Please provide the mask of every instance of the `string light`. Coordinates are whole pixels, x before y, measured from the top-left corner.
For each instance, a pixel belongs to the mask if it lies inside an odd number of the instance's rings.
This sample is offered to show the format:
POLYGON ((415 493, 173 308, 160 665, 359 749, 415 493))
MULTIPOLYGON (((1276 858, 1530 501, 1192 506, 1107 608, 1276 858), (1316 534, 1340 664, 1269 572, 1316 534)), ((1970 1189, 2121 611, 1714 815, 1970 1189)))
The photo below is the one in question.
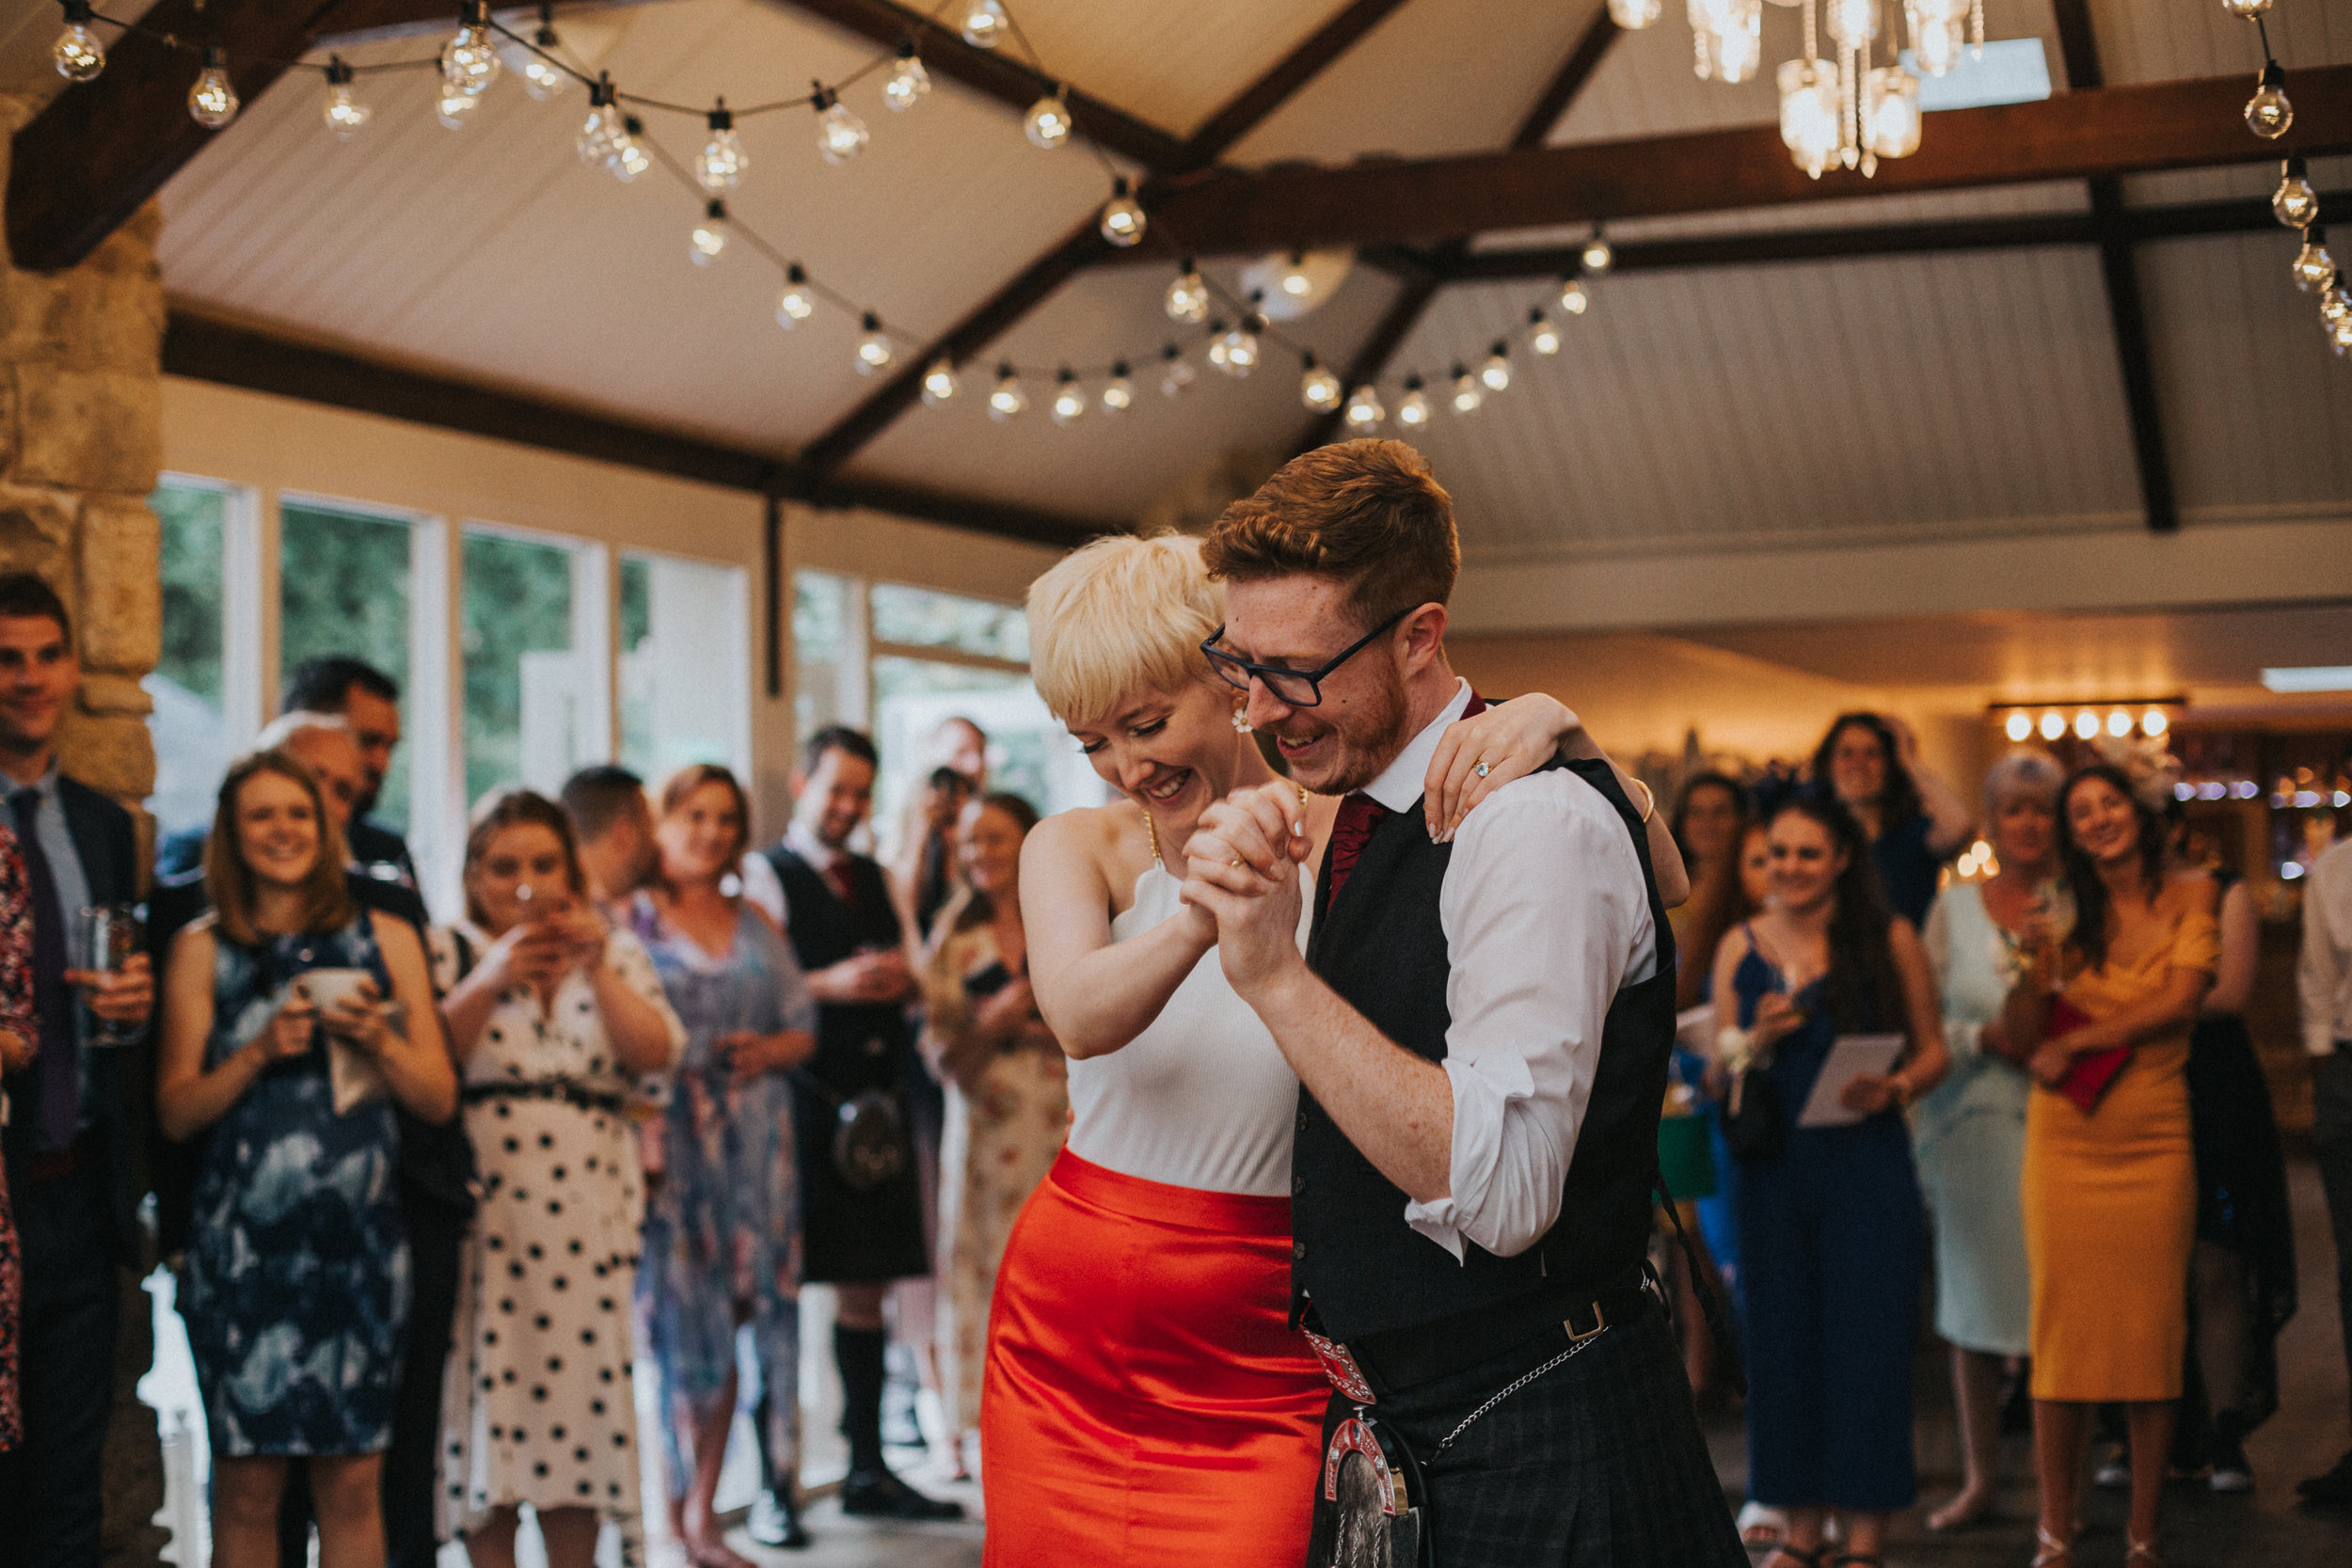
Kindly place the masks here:
POLYGON ((1608 0, 1608 11, 1612 20, 1618 28, 1629 31, 1645 29, 1660 20, 1663 10, 1663 0, 1608 0))
POLYGON ((628 183, 652 166, 652 159, 641 142, 644 128, 643 122, 634 116, 623 116, 623 135, 615 145, 612 160, 609 166, 615 178, 624 183, 628 183))
POLYGON ((627 135, 615 101, 615 90, 608 72, 590 87, 589 112, 576 137, 576 149, 581 164, 591 167, 610 166, 627 135))
POLYGON ((970 0, 963 8, 960 27, 961 35, 966 43, 977 48, 993 50, 999 44, 1009 26, 1008 19, 1000 0, 970 0))
POLYGON ((2076 715, 2074 727, 2077 737, 2086 740, 2093 738, 2099 731, 2098 715, 2088 710, 2083 710, 2076 715))
POLYGON ((518 73, 526 92, 533 101, 544 102, 562 94, 569 79, 568 74, 559 66, 544 56, 560 47, 561 40, 552 24, 552 4, 543 4, 540 8, 540 24, 532 40, 536 49, 522 51, 518 73))
POLYGON ((1115 178, 1112 199, 1104 208, 1099 227, 1103 238, 1111 245, 1121 247, 1132 247, 1143 238, 1147 224, 1146 216, 1141 207, 1132 197, 1128 181, 1123 176, 1115 178))
POLYGON ((2011 742, 2024 742, 2030 737, 2033 726, 2031 717, 2020 710, 2010 714, 2005 726, 2007 736, 2011 742))
POLYGON ((1358 387, 1349 398, 1344 415, 1344 422, 1349 429, 1360 435, 1376 428, 1387 416, 1374 385, 1367 383, 1358 387))
POLYGON ((202 70, 188 92, 187 101, 191 116, 200 126, 215 130, 224 127, 234 119, 240 106, 240 101, 227 74, 225 52, 218 45, 207 45, 204 50, 202 70))
POLYGON ((691 230, 690 237, 690 255, 695 266, 707 268, 722 257, 726 247, 727 210, 723 201, 714 198, 707 204, 705 219, 691 230))
POLYGON ((1198 371, 1184 356, 1177 344, 1169 342, 1162 350, 1163 369, 1159 387, 1164 396, 1172 398, 1182 395, 1193 386, 1198 376, 1198 371))
POLYGON ((1314 279, 1306 269, 1306 259, 1303 250, 1293 250, 1278 281, 1278 286, 1283 293, 1294 298, 1304 298, 1314 291, 1314 279))
POLYGON ((2336 266, 2327 247, 2324 229, 2315 225, 2304 230, 2304 242, 2291 266, 2297 290, 2306 293, 2325 293, 2338 276, 2336 266))
POLYGON ((2066 724, 2063 716, 2054 711, 2044 713, 2040 721, 2040 733, 2045 740, 2056 741, 2065 733, 2066 724))
POLYGON ((1530 346, 1536 355, 1548 357, 1557 355, 1562 345, 1562 341, 1556 326, 1539 306, 1530 310, 1530 346))
POLYGON ((1109 415, 1121 414, 1132 406, 1135 400, 1135 390, 1127 361, 1122 359, 1114 362, 1111 376, 1100 395, 1100 402, 1104 412, 1109 415))
POLYGON ((1512 373, 1509 362, 1507 341, 1498 339, 1493 344, 1488 356, 1479 373, 1479 378, 1486 389, 1493 392, 1502 392, 1509 388, 1512 373))
POLYGON ((1200 325, 1207 320, 1211 303, 1209 290, 1194 261, 1187 257, 1181 264, 1180 274, 1168 284, 1164 298, 1165 311, 1170 320, 1188 325, 1200 325))
POLYGON ((882 95, 887 107, 894 112, 903 113, 914 107, 932 88, 928 71, 916 52, 914 40, 910 39, 900 44, 898 56, 882 89, 882 95))
POLYGON ((353 69, 338 55, 330 55, 326 76, 327 85, 322 110, 325 122, 339 140, 348 141, 372 117, 372 108, 356 101, 353 69))
POLYGON ((694 163, 694 175, 704 189, 714 194, 738 186, 750 160, 735 125, 734 118, 722 98, 707 118, 709 136, 694 163))
POLYGON ((437 117, 442 126, 453 131, 462 129, 482 101, 479 95, 468 93, 454 85, 445 82, 441 85, 437 101, 437 117))
POLYGON ((1029 141, 1040 150, 1053 150, 1064 145, 1072 135, 1073 124, 1069 108, 1061 94, 1064 89, 1058 88, 1032 103, 1025 118, 1025 132, 1029 141))
POLYGON ((2224 10, 2233 17, 2249 20, 2268 12, 2276 0, 2221 0, 2224 10))
POLYGON ((792 262, 787 268, 787 283, 774 314, 777 325, 788 331, 814 315, 816 304, 808 286, 806 275, 800 263, 792 262))
POLYGON ((1477 411, 1484 403, 1484 395, 1478 378, 1458 362, 1453 367, 1452 406, 1456 413, 1466 415, 1477 411))
POLYGON ((1426 424, 1431 417, 1430 404, 1422 389, 1422 383, 1418 374, 1409 374, 1404 383, 1405 390, 1397 409, 1397 418, 1400 423, 1409 428, 1417 429, 1426 424))
POLYGON ((1559 307, 1570 316, 1581 316, 1589 309, 1591 301, 1589 292, 1581 278, 1571 275, 1564 277, 1558 298, 1559 307))
POLYGON ((1259 351, 1258 340, 1253 329, 1255 317, 1246 317, 1240 325, 1229 328, 1222 321, 1211 323, 1212 340, 1206 356, 1214 367, 1235 379, 1246 379, 1257 362, 1259 351))
POLYGON ((870 140, 870 134, 862 120, 840 103, 835 92, 816 82, 811 103, 818 110, 818 144, 821 155, 830 166, 841 166, 855 159, 870 140))
POLYGON ((2166 734, 2169 727, 2169 718, 2161 708, 2151 707, 2140 717, 2142 733, 2151 737, 2159 737, 2166 734))
POLYGON ((2307 179, 2307 166, 2303 155, 2297 154, 2285 159, 2280 184, 2270 199, 2274 215, 2283 227, 2299 230, 2308 227, 2317 215, 2319 197, 2307 179))
POLYGON ((1001 421, 1016 417, 1026 409, 1027 402, 1013 367, 1008 362, 1001 362, 998 368, 996 380, 988 399, 991 419, 1001 421))
POLYGON ((876 313, 868 309, 861 315, 861 336, 856 348, 856 367, 860 374, 870 374, 890 365, 894 358, 894 348, 876 313))
POLYGON ((52 59, 57 73, 72 83, 86 83, 96 79, 105 68, 106 56, 103 42, 89 26, 93 11, 88 0, 64 0, 64 24, 52 48, 52 59))
POLYGON ((933 360, 925 372, 922 383, 922 401, 929 406, 940 406, 954 398, 960 389, 960 383, 950 360, 943 356, 933 360))
POLYGON ((2341 334, 2352 322, 2352 296, 2339 284, 2327 292, 2323 296, 2320 307, 2320 313, 2323 325, 2331 334, 2341 334))
POLYGON ((2257 90, 2245 108, 2245 122, 2258 136, 2275 140, 2286 133, 2293 121, 2292 104, 2283 91, 2283 72, 2277 60, 2267 60, 2259 77, 2257 90))
POLYGON ((1328 412, 1340 406, 1344 391, 1337 374, 1320 364, 1311 350, 1302 355, 1301 398, 1307 408, 1319 413, 1328 412))
POLYGON ((1057 375, 1057 390, 1049 410, 1051 419, 1058 426, 1067 427, 1079 419, 1088 411, 1088 401, 1073 372, 1065 365, 1057 375))
POLYGON ((1597 224, 1581 253, 1583 271, 1597 277, 1608 273, 1613 264, 1614 257, 1613 248, 1606 238, 1601 226, 1597 224))
POLYGON ((444 46, 439 56, 441 73, 448 86, 468 96, 479 96, 492 85, 503 69, 489 29, 486 4, 482 0, 469 0, 460 6, 460 26, 444 46))

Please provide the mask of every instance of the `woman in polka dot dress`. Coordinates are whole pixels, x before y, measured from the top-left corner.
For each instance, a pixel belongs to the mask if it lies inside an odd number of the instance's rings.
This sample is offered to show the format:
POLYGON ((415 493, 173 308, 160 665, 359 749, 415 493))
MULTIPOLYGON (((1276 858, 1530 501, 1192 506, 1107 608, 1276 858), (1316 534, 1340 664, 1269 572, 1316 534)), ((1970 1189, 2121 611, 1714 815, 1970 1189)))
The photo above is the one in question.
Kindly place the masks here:
POLYGON ((643 945, 627 930, 610 929, 588 896, 565 815, 545 797, 517 789, 490 797, 476 810, 463 878, 469 921, 436 936, 436 955, 453 1044, 464 1068, 461 1096, 484 1195, 468 1249, 444 1411, 442 1513, 445 1533, 463 1536, 475 1568, 512 1568, 517 1504, 534 1506, 551 1568, 590 1568, 602 1523, 620 1528, 625 1563, 641 1561, 631 1321, 642 1204, 636 1148, 621 1107, 637 1075, 669 1069, 686 1040, 643 945))

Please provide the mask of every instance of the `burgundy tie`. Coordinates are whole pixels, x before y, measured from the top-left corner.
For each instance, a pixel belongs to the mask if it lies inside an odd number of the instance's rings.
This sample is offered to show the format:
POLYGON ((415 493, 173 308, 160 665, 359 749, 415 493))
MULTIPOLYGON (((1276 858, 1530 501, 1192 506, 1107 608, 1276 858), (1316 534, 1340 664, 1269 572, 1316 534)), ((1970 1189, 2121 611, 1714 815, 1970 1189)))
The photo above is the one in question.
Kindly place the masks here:
POLYGON ((822 869, 821 874, 830 888, 844 906, 853 911, 856 903, 854 884, 850 876, 847 857, 833 858, 822 869))
POLYGON ((1371 832, 1390 812, 1360 790, 1347 794, 1339 806, 1330 840, 1326 908, 1334 902, 1359 859, 1371 832))

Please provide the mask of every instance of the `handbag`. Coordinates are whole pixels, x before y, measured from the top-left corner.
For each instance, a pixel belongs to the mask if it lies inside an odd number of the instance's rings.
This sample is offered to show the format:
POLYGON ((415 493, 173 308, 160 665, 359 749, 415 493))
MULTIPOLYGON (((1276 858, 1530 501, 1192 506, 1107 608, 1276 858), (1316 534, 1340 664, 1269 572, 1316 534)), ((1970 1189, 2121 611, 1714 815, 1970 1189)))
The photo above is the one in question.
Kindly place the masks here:
MULTIPOLYGON (((2130 1059, 2130 1047, 2119 1046, 2074 1055, 2056 1088, 2086 1115, 2091 1114, 2130 1059)), ((2045 1022, 2044 1040, 2056 1040, 2090 1023, 2093 1020, 2061 996, 2053 1001, 2045 1022)))
POLYGON ((1726 1145, 1737 1161, 1752 1164, 1776 1158, 1785 1146, 1787 1131, 1779 1092, 1770 1078, 1753 1065, 1735 1075, 1722 1112, 1722 1124, 1726 1145))

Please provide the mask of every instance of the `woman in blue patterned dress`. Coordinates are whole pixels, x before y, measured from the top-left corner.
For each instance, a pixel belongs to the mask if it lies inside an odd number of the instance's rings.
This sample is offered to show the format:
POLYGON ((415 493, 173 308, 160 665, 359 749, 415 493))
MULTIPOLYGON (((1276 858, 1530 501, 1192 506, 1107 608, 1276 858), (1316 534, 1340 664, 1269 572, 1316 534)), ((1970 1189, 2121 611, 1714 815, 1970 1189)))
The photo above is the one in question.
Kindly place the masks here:
POLYGON ((356 910, 344 888, 345 848, 310 774, 292 756, 273 750, 240 760, 224 780, 207 857, 206 884, 215 911, 175 939, 167 976, 156 1101, 164 1135, 182 1142, 210 1130, 194 1195, 194 1223, 180 1295, 207 1410, 214 1464, 214 1560, 223 1568, 269 1568, 277 1562, 276 1514, 289 1460, 305 1459, 317 1513, 323 1568, 379 1568, 384 1560, 378 1470, 389 1436, 407 1292, 407 1256, 396 1190, 397 1136, 390 1101, 381 1094, 336 1111, 330 1050, 363 1072, 372 1066, 389 1095, 428 1122, 453 1115, 456 1087, 418 936, 405 922, 356 910), (355 970, 368 978, 348 993, 314 972, 355 970))
POLYGON ((639 1280, 669 1429, 669 1494, 673 1523, 692 1561, 704 1568, 750 1568, 724 1542, 711 1504, 736 1402, 737 1330, 749 1326, 762 1384, 762 1482, 784 1510, 787 1541, 804 1544, 796 1514, 799 1231, 789 1071, 814 1053, 816 1006, 788 946, 764 914, 730 888, 748 838, 747 800, 727 768, 696 764, 666 784, 656 832, 660 863, 654 888, 636 896, 631 924, 652 956, 668 999, 687 1028, 688 1045, 671 1085, 661 1132, 663 1175, 649 1197, 639 1280))

